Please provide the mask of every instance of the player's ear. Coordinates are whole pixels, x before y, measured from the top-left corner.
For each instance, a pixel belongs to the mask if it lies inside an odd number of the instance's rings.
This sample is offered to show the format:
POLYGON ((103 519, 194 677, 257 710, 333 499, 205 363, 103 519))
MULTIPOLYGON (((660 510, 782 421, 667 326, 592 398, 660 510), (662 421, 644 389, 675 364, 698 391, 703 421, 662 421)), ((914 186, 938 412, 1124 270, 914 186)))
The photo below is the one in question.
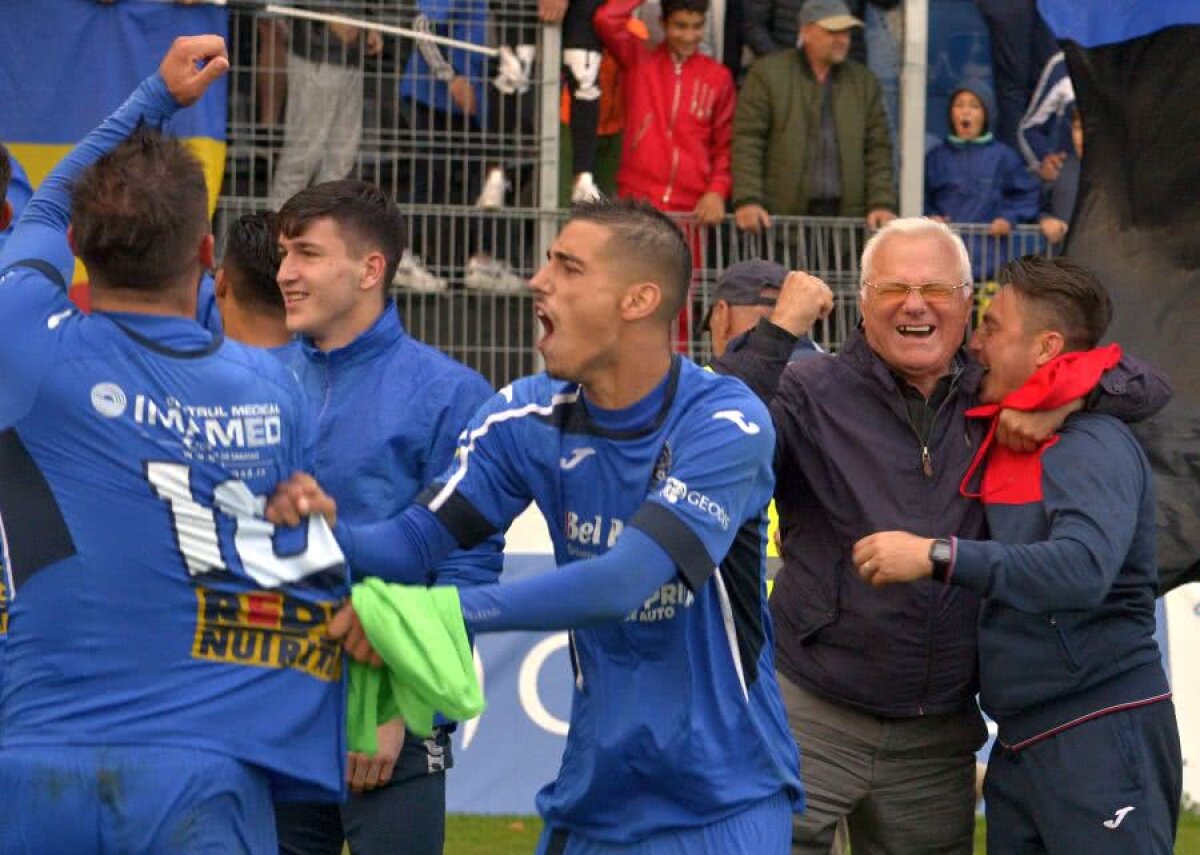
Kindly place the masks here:
POLYGON ((621 300, 620 306, 622 317, 626 320, 639 320, 654 315, 662 304, 662 295, 660 287, 655 282, 638 282, 628 287, 621 300))
POLYGON ((219 267, 215 272, 214 277, 214 294, 219 299, 224 299, 229 291, 230 286, 227 275, 223 267, 219 267))
POLYGON ((6 230, 12 221, 13 211, 11 202, 4 200, 3 205, 0 205, 0 231, 6 230))
POLYGON ((1061 333, 1051 330, 1047 330, 1038 334, 1037 345, 1037 351, 1035 361, 1038 367, 1046 364, 1064 352, 1066 345, 1065 339, 1061 333))
POLYGON ((387 266, 387 259, 381 251, 374 251, 367 254, 363 261, 364 268, 361 286, 365 289, 369 289, 379 285, 383 286, 380 290, 386 290, 387 283, 383 283, 383 279, 387 266))
POLYGON ((66 236, 69 248, 74 256, 78 257, 78 252, 77 252, 74 238, 73 227, 72 225, 68 225, 66 236))

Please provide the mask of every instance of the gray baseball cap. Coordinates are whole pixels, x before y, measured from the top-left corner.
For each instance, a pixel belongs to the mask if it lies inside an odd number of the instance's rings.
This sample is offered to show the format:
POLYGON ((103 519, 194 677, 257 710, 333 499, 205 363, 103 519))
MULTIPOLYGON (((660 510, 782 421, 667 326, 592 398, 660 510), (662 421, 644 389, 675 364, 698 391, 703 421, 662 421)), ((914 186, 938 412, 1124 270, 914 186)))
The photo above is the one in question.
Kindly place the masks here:
POLYGON ((849 9, 843 0, 806 0, 799 14, 799 23, 802 27, 807 24, 816 24, 826 30, 836 32, 856 27, 863 27, 863 21, 851 15, 849 9))
POLYGON ((732 306, 774 306, 776 302, 776 293, 764 295, 763 291, 769 289, 777 293, 789 271, 781 265, 767 260, 755 259, 735 263, 727 268, 720 276, 713 297, 713 301, 698 328, 699 332, 708 330, 713 308, 717 302, 722 300, 732 306))

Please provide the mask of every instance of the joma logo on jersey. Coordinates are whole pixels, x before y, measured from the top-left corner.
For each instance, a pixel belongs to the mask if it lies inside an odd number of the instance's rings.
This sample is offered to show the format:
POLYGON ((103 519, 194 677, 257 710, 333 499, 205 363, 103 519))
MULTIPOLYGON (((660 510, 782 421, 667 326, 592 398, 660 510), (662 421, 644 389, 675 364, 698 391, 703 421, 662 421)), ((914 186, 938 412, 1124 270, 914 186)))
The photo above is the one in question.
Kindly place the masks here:
POLYGON ((134 418, 137 423, 153 427, 161 427, 182 437, 186 446, 203 445, 212 448, 257 448, 278 445, 281 439, 282 427, 278 406, 273 403, 241 405, 227 409, 220 406, 185 406, 171 398, 163 405, 140 393, 135 397, 134 418))
POLYGON ((694 601, 694 595, 683 582, 672 582, 663 586, 646 600, 640 608, 626 616, 626 622, 648 623, 674 619, 677 609, 688 608, 694 601))
POLYGON ((569 510, 566 514, 566 522, 565 533, 568 541, 585 545, 598 546, 603 543, 608 549, 614 546, 623 529, 623 521, 615 519, 606 522, 602 515, 596 515, 586 520, 582 520, 578 514, 569 510))
POLYGON ((302 671, 323 681, 334 681, 340 678, 342 659, 339 646, 326 636, 325 630, 333 614, 334 602, 310 603, 276 592, 231 593, 197 587, 197 623, 192 652, 193 658, 266 668, 290 668, 302 671))

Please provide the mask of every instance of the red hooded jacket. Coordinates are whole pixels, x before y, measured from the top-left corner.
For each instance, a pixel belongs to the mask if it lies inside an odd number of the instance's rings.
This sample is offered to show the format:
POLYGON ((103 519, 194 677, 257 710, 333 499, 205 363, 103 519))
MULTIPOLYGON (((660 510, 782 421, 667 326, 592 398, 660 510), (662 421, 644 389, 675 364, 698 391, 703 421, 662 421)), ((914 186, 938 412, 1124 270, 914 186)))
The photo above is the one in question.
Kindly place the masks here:
POLYGON ((610 0, 597 11, 594 20, 595 30, 624 71, 625 120, 622 158, 617 176, 618 196, 645 199, 662 211, 691 211, 704 193, 711 191, 728 200, 732 186, 731 166, 732 132, 736 92, 729 69, 699 52, 676 64, 665 43, 652 50, 626 27, 640 0, 610 0))

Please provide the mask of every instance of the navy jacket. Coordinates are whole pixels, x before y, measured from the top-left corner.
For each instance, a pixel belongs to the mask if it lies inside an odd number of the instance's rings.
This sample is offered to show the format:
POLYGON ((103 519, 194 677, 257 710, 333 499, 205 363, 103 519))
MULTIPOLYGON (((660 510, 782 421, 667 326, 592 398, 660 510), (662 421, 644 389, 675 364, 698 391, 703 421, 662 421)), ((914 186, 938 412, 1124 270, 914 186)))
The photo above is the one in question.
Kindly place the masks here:
MULTIPOLYGON (((835 701, 881 716, 900 717, 945 713, 970 708, 977 690, 976 646, 978 603, 973 591, 928 581, 879 590, 863 584, 850 559, 857 539, 880 530, 906 530, 932 537, 985 538, 986 530, 983 505, 960 494, 959 485, 984 434, 985 425, 964 415, 975 402, 982 369, 961 351, 924 444, 909 419, 902 384, 855 330, 837 357, 813 357, 787 365, 796 339, 764 319, 741 348, 713 361, 713 370, 736 375, 769 400, 777 434, 776 489, 784 559, 770 602, 776 630, 776 665, 789 679, 835 701), (932 476, 923 473, 921 446, 928 447, 932 476)), ((1097 406, 1129 421, 1147 417, 1166 405, 1171 393, 1162 375, 1128 357, 1101 379, 1097 406)))
POLYGON ((1025 495, 1009 495, 999 502, 987 487, 982 491, 993 542, 959 541, 949 582, 983 597, 979 639, 982 706, 1000 725, 1000 740, 1013 748, 1058 731, 1075 720, 1117 708, 1164 699, 1170 693, 1154 634, 1156 626, 1155 502, 1147 457, 1129 429, 1115 418, 1081 412, 1069 418, 1056 441, 1041 454, 1040 479, 1034 475, 1025 495))

